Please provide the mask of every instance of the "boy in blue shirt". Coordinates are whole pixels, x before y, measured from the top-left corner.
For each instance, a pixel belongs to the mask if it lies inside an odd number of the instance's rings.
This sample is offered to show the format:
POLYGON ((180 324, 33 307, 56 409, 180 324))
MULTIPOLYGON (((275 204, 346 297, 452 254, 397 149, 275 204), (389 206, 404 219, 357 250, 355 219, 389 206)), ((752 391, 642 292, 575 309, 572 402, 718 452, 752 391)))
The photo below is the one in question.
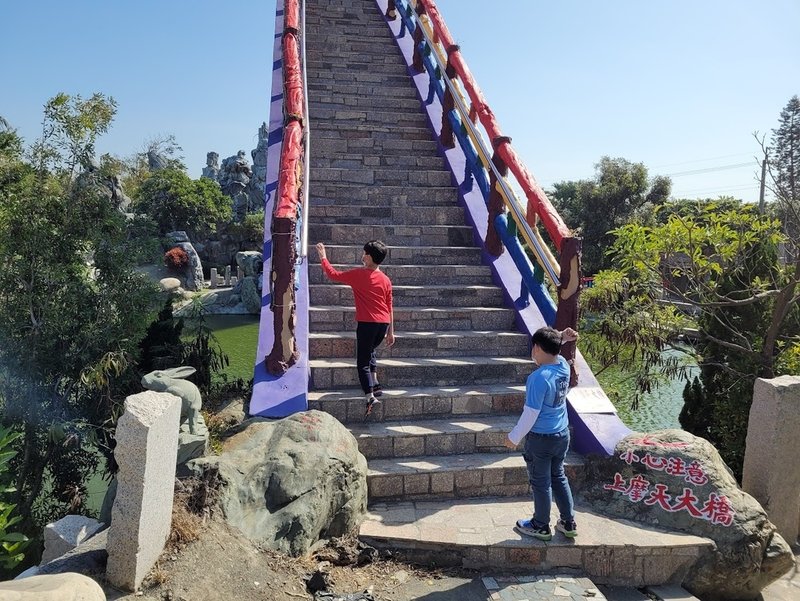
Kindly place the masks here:
POLYGON ((561 514, 556 529, 570 538, 577 536, 572 494, 564 469, 564 462, 570 442, 566 401, 570 377, 570 366, 559 353, 562 344, 577 340, 577 332, 569 327, 561 332, 547 326, 536 331, 532 337, 532 358, 538 366, 528 377, 526 385, 526 402, 521 416, 505 442, 507 447, 514 448, 525 438, 525 444, 523 453, 533 491, 534 509, 533 519, 519 519, 514 527, 517 531, 544 541, 551 541, 550 518, 551 505, 553 498, 561 514))

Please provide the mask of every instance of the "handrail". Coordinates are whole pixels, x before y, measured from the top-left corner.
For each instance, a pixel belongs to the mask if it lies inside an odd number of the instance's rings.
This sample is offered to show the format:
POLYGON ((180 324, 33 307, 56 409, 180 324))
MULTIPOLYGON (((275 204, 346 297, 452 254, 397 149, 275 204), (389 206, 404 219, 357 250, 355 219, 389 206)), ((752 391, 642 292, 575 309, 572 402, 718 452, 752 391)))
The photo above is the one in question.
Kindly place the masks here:
MULTIPOLYGON (((388 0, 385 15, 389 21, 401 16, 400 37, 413 33, 413 56, 409 57, 409 65, 417 72, 427 71, 429 86, 427 104, 438 96, 442 108, 439 142, 447 149, 459 143, 467 163, 463 182, 468 191, 476 180, 488 209, 488 221, 484 248, 490 255, 499 256, 506 247, 522 279, 517 307, 527 307, 532 296, 547 324, 560 329, 577 327, 578 301, 580 286, 580 239, 567 226, 511 145, 511 138, 503 135, 494 116, 440 14, 434 0, 388 0), (542 224, 559 255, 557 260, 537 228, 542 224), (544 273, 555 284, 558 298, 553 299, 543 282, 544 273), (512 175, 527 199, 526 206, 509 184, 512 175), (528 245, 532 259, 524 250, 518 236, 528 245)), ((575 358, 575 343, 566 343, 560 351, 569 362, 575 358)), ((570 383, 577 385, 577 373, 572 365, 570 383)))
POLYGON ((306 36, 306 0, 302 0, 300 9, 301 13, 301 63, 303 75, 304 105, 304 162, 303 185, 303 197, 301 205, 301 228, 300 247, 298 260, 299 264, 307 257, 308 247, 308 236, 310 185, 310 156, 311 146, 310 117, 308 98, 307 71, 306 36))
POLYGON ((270 308, 273 314, 274 345, 265 359, 266 371, 275 376, 282 376, 300 357, 295 334, 297 305, 295 291, 299 253, 306 251, 301 237, 307 220, 308 200, 307 138, 308 110, 305 63, 301 64, 301 55, 305 55, 305 1, 302 2, 302 14, 299 0, 284 0, 284 18, 281 42, 283 87, 283 114, 284 122, 279 164, 278 183, 271 223, 272 258, 268 284, 270 288, 270 308), (298 217, 301 222, 298 240, 298 217), (301 172, 306 174, 305 178, 298 177, 301 172))
POLYGON ((523 237, 537 256, 537 260, 546 271, 555 286, 560 286, 560 270, 552 257, 541 242, 541 238, 533 231, 521 209, 519 200, 491 159, 482 134, 475 126, 469 116, 469 110, 464 106, 461 93, 446 72, 446 65, 442 62, 438 49, 423 26, 421 25, 420 30, 425 40, 433 50, 432 55, 438 64, 444 82, 450 90, 462 121, 470 134, 470 138, 479 145, 478 151, 496 177, 506 204, 513 213, 515 223, 522 229, 523 237))
MULTIPOLYGON (((478 117, 492 140, 501 136, 496 120, 482 93, 458 49, 440 13, 433 0, 412 0, 412 5, 416 7, 422 6, 422 10, 431 19, 435 38, 448 52, 449 61, 459 78, 468 85, 464 86, 478 117)), ((570 231, 552 206, 541 188, 525 167, 508 141, 498 145, 497 153, 512 172, 528 198, 528 204, 541 219, 556 247, 560 252, 562 239, 571 236, 570 231)))

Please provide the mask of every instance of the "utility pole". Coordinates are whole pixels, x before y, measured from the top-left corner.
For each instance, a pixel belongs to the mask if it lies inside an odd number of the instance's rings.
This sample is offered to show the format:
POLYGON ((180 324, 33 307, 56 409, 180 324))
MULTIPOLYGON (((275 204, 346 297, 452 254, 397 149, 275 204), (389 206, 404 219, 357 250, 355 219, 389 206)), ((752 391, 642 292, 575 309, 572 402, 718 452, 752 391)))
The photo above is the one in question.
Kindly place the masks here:
POLYGON ((765 156, 762 161, 761 176, 760 184, 759 207, 759 214, 762 215, 764 214, 765 202, 765 189, 766 175, 767 157, 765 152, 765 156))

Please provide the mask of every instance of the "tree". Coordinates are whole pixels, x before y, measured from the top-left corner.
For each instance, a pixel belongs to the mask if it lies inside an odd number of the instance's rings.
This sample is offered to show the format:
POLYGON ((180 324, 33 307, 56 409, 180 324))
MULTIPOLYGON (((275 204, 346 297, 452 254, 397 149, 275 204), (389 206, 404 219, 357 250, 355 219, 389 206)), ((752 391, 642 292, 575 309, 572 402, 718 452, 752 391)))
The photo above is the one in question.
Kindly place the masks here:
POLYGON ((136 210, 149 216, 156 221, 162 234, 176 230, 186 230, 193 234, 200 234, 215 229, 217 222, 229 220, 231 215, 230 199, 223 195, 217 183, 205 178, 193 180, 181 171, 171 168, 155 171, 147 178, 136 193, 134 206, 136 210))
MULTIPOLYGON (((660 350, 679 334, 682 324, 664 299, 676 299, 696 309, 701 341, 695 352, 702 372, 697 385, 692 385, 686 393, 687 404, 682 417, 684 427, 712 441, 735 472, 740 475, 754 378, 775 376, 782 365, 782 356, 800 341, 800 315, 796 291, 799 274, 795 266, 778 262, 777 247, 785 238, 778 221, 758 214, 751 205, 721 206, 713 203, 702 203, 693 211, 666 206, 669 217, 652 226, 631 223, 615 230, 616 240, 611 250, 615 271, 600 273, 598 290, 588 289, 583 299, 596 318, 587 329, 599 332, 613 351, 613 345, 626 344, 629 352, 644 358, 636 377, 641 389, 653 382, 648 370, 669 368, 659 357, 660 350)), ((607 360, 617 360, 607 353, 607 360)))
POLYGON ((772 142, 768 153, 769 163, 772 168, 771 189, 779 203, 791 205, 797 211, 800 207, 797 206, 800 201, 800 98, 796 95, 790 99, 780 115, 778 128, 773 129, 772 142))
POLYGON ((621 158, 614 159, 604 156, 596 166, 596 174, 593 180, 566 181, 554 184, 551 198, 556 208, 570 227, 579 229, 583 240, 582 264, 585 274, 594 274, 611 266, 607 253, 615 238, 610 232, 633 219, 643 218, 651 214, 652 209, 663 204, 669 198, 671 183, 668 178, 660 176, 649 178, 647 168, 641 163, 633 163, 621 158))
POLYGON ((135 240, 128 235, 126 218, 92 187, 74 186, 77 165, 91 158, 96 137, 109 128, 115 107, 113 100, 96 93, 88 102, 60 93, 46 104, 42 137, 30 148, 31 164, 16 155, 0 163, 0 278, 4 283, 0 291, 0 401, 2 425, 22 434, 15 443, 18 454, 12 459, 16 481, 15 503, 27 529, 34 533, 47 522, 83 510, 86 480, 97 471, 101 458, 98 451, 109 456, 112 430, 125 395, 139 388, 135 364, 139 343, 156 308, 157 288, 132 270, 135 240))

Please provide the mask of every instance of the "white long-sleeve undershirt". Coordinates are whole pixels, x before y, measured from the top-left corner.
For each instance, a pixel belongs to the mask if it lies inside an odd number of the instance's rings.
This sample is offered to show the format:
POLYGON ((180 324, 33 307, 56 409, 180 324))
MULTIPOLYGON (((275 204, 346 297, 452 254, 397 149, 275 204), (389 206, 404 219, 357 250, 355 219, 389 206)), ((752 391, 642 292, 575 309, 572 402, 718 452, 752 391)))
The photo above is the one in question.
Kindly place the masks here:
POLYGON ((534 425, 539 415, 540 411, 539 409, 534 409, 526 405, 517 423, 508 436, 509 440, 517 446, 531 429, 534 425))

